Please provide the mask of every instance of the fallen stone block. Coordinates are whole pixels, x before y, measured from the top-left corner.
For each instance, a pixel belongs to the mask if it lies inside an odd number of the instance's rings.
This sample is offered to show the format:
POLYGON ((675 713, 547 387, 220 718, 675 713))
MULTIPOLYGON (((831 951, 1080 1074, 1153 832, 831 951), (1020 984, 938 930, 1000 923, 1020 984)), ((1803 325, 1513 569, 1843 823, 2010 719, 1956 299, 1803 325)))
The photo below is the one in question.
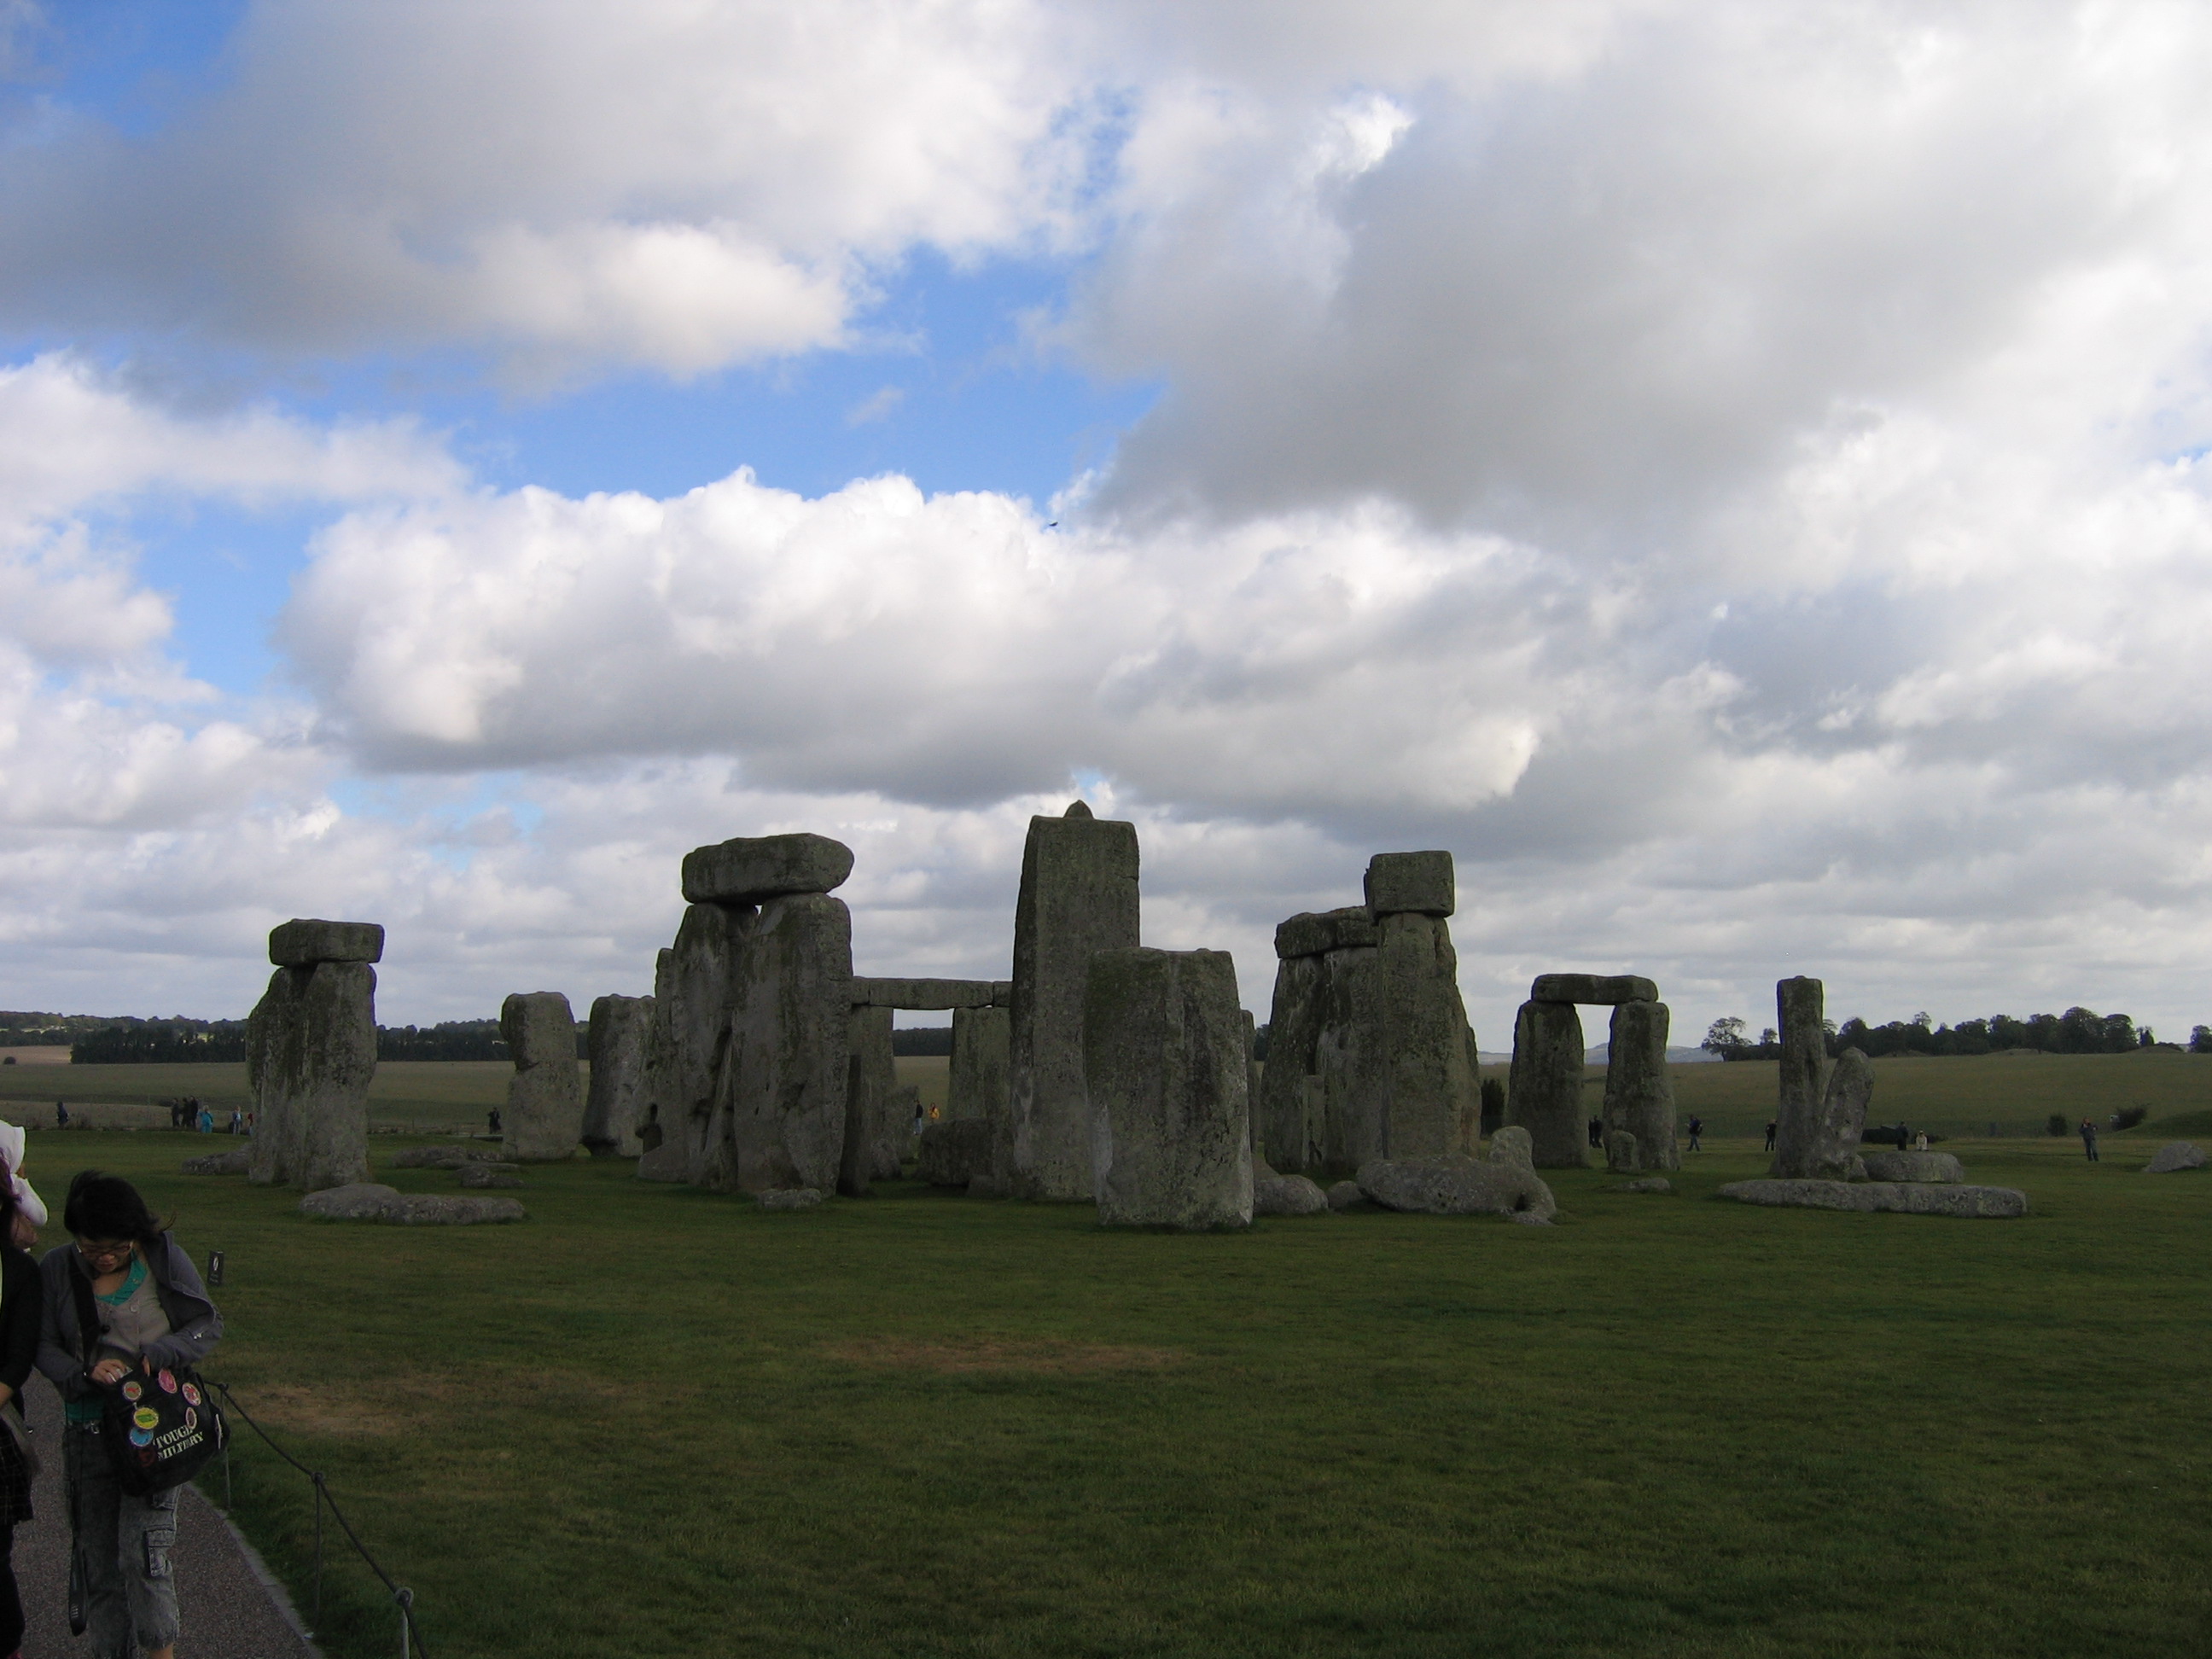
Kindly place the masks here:
POLYGON ((682 891, 687 903, 757 904, 778 896, 827 893, 847 880, 854 864, 852 849, 825 836, 802 832, 763 837, 738 838, 696 848, 684 856, 682 866, 682 891))
POLYGON ((462 1166, 459 1183, 465 1188, 518 1188, 525 1185, 518 1164, 483 1162, 476 1162, 462 1166))
POLYGON ((241 1146, 233 1150, 189 1158, 183 1161, 181 1167, 184 1173, 206 1175, 240 1174, 246 1172, 250 1166, 252 1155, 250 1147, 241 1146))
POLYGON ((356 962, 374 963, 380 960, 385 929, 379 924, 295 918, 273 929, 269 937, 269 957, 274 966, 306 967, 325 962, 356 962))
POLYGON ((349 1183, 307 1195, 300 1204, 301 1213, 320 1219, 366 1221, 398 1224, 464 1224, 507 1222, 526 1218, 526 1212, 517 1200, 432 1194, 404 1194, 379 1183, 349 1183))
POLYGON ((1906 1152, 1866 1152, 1861 1156, 1868 1180, 1882 1182, 1962 1183, 1966 1177, 1960 1160, 1950 1153, 1906 1152))
POLYGON ((1664 1176, 1649 1176, 1625 1182, 1618 1190, 1632 1194, 1664 1194, 1672 1192, 1671 1182, 1664 1176))
POLYGON ((2163 1146, 2143 1169, 2148 1173, 2168 1173, 2205 1167, 2207 1157, 2202 1149, 2190 1142, 2174 1142, 2163 1146))
POLYGON ((1448 850, 1379 854, 1372 857, 1365 874, 1364 886, 1367 910, 1377 916, 1411 913, 1441 918, 1451 916, 1456 906, 1453 856, 1448 850))
POLYGON ((1283 1175, 1269 1170, 1255 1172, 1253 1189, 1253 1212, 1255 1216, 1307 1216, 1327 1213, 1330 1207, 1328 1197, 1316 1182, 1303 1175, 1283 1175))
POLYGON ((978 1176, 990 1178, 994 1125, 986 1119, 948 1119, 926 1124, 921 1136, 917 1176, 929 1186, 969 1188, 978 1176))
POLYGON ((1629 975, 1603 976, 1583 974, 1557 973, 1536 975, 1532 984, 1530 1001, 1612 1006, 1632 1002, 1656 1002, 1659 998, 1655 982, 1645 977, 1629 975))
POLYGON ((1554 1224, 1552 1218, 1530 1211, 1516 1212, 1504 1218, 1509 1222, 1516 1224, 1549 1226, 1554 1224))
POLYGON ((1531 1171, 1534 1170, 1533 1139, 1527 1129, 1518 1126, 1501 1126, 1491 1137, 1489 1158, 1492 1163, 1514 1164, 1531 1171))
POLYGON ((2016 1189, 1985 1186, 1764 1178, 1729 1183, 1719 1188, 1719 1196, 1761 1206, 1936 1215, 1966 1218, 2014 1218, 2028 1213, 2027 1195, 2016 1189))
POLYGON ((423 1168, 438 1169, 459 1169, 471 1163, 496 1161, 497 1154, 489 1148, 469 1146, 452 1146, 410 1148, 397 1152, 388 1160, 389 1167, 396 1169, 423 1168))
POLYGON ((797 1211, 819 1206, 823 1200, 822 1193, 815 1188, 771 1189, 761 1192, 757 1199, 761 1208, 775 1211, 797 1211))
POLYGON ((1367 1201, 1357 1182, 1346 1179, 1335 1182, 1328 1190, 1325 1196, 1330 1210, 1340 1212, 1367 1201))
POLYGON ((1606 1133, 1604 1137, 1608 1171, 1615 1173, 1632 1173, 1639 1168, 1637 1136, 1625 1130, 1613 1130, 1606 1133))
POLYGON ((1487 1214, 1506 1217, 1527 1211, 1547 1220, 1556 1211, 1556 1202, 1549 1188, 1532 1170, 1518 1163, 1447 1158, 1373 1161, 1360 1170, 1356 1181, 1360 1192, 1374 1202, 1391 1210, 1452 1215, 1487 1214))
POLYGON ((958 1010, 992 1006, 998 992, 996 982, 945 979, 900 979, 854 976, 851 981, 852 1005, 910 1011, 958 1010))
POLYGON ((1277 957, 1285 960, 1320 955, 1334 950, 1374 946, 1378 939, 1374 917, 1364 905, 1318 913, 1300 913, 1279 924, 1274 938, 1277 957))

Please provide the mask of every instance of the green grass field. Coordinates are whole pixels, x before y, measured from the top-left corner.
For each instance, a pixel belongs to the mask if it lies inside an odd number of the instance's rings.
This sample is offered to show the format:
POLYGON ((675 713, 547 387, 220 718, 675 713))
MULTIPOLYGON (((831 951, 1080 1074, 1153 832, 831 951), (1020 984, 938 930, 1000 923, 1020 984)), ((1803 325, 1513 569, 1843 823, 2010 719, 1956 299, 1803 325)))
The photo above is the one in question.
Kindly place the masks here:
MULTIPOLYGON (((1087 1208, 973 1201, 905 1184, 798 1215, 634 1179, 626 1164, 580 1162, 532 1171, 522 1225, 420 1231, 306 1222, 290 1194, 175 1169, 204 1140, 166 1132, 33 1137, 31 1172, 55 1195, 79 1158, 137 1177, 195 1254, 228 1251, 229 1337, 210 1370, 320 1469, 385 1562, 415 1589, 438 1659, 497 1655, 2178 1655, 2212 1644, 2204 1443, 2212 1176, 2143 1176, 2140 1139, 2089 1167, 2075 1145, 2034 1139, 1968 1147, 1971 1176, 2026 1188, 2035 1213, 2010 1224, 1754 1210, 1708 1196, 1765 1160, 1741 1140, 1693 1160, 1674 1197, 1624 1196, 1598 1171, 1560 1174, 1558 1227, 1356 1212, 1200 1237, 1101 1233, 1087 1208)), ((304 1587, 311 1510, 297 1479, 247 1443, 234 1464, 240 1520, 295 1589, 304 1587)), ((334 1655, 389 1653, 393 1621, 362 1571, 335 1565, 322 1630, 334 1655)), ((403 1189, 450 1190, 451 1175, 397 1171, 403 1189)))

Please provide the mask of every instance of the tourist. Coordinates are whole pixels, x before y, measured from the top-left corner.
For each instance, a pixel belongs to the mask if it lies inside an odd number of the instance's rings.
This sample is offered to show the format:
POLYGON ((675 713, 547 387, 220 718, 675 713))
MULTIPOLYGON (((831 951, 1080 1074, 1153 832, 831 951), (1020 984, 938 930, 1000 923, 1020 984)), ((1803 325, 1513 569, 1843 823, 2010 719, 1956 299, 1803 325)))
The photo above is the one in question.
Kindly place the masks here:
POLYGON ((488 1112, 488 1121, 489 1134, 494 1137, 499 1137, 501 1133, 501 1120, 500 1111, 495 1108, 488 1112))
POLYGON ((66 1128, 70 1121, 70 1115, 64 1101, 58 1100, 55 1106, 57 1128, 66 1128))
POLYGON ((31 1490, 33 1474, 28 1441, 22 1419, 21 1392, 38 1356, 42 1302, 38 1267, 26 1251, 36 1238, 35 1225, 46 1218, 44 1206, 21 1174, 25 1133, 16 1126, 0 1126, 0 1650, 19 1659, 25 1622, 12 1562, 14 1529, 33 1517, 31 1490))
POLYGON ((244 1130, 244 1119, 240 1111, 234 1108, 228 1121, 227 1133, 234 1136, 242 1133, 244 1130))
POLYGON ((1765 1124, 1765 1151, 1771 1152, 1775 1151, 1778 1121, 1775 1120, 1771 1120, 1765 1124))
POLYGON ((1588 1145, 1594 1149, 1601 1149, 1603 1146, 1603 1133, 1601 1119, 1594 1117, 1589 1120, 1587 1125, 1588 1145))
POLYGON ((2098 1130, 2093 1121, 2086 1117, 2081 1122, 2078 1132, 2083 1142, 2087 1161, 2093 1162, 2100 1161, 2098 1147, 2098 1130))
POLYGON ((120 1490, 101 1440, 105 1394, 137 1369, 148 1373, 202 1361, 222 1334, 222 1322, 185 1250, 154 1217, 137 1188, 121 1178, 87 1170, 72 1182, 63 1220, 74 1242, 51 1250, 40 1261, 44 1316, 38 1365, 62 1394, 64 1409, 64 1474, 92 1651, 106 1659, 143 1652, 149 1659, 173 1659, 179 1624, 171 1552, 175 1533, 177 1488, 137 1498, 120 1490))
POLYGON ((1914 1151, 1924 1152, 1929 1149, 1929 1136, 1925 1131, 1917 1133, 1914 1140, 1914 1151))
POLYGON ((197 1132, 203 1134, 212 1133, 214 1129, 214 1115, 211 1109, 201 1105, 198 1109, 197 1119, 197 1132))
POLYGON ((1694 1152, 1701 1151, 1701 1138, 1704 1127, 1701 1117, 1693 1115, 1688 1121, 1689 1151, 1694 1152))

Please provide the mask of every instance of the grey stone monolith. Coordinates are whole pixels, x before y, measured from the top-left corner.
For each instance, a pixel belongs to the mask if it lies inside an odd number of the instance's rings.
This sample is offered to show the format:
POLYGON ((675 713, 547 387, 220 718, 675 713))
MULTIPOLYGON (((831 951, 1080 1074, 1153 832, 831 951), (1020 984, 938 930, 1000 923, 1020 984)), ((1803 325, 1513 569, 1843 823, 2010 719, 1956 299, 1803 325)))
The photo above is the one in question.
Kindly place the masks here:
MULTIPOLYGON (((1261 1154, 1279 1172, 1293 1173, 1322 1168, 1322 1153, 1318 1137, 1319 1124, 1308 1119, 1308 1080, 1316 1072, 1316 1048, 1326 1011, 1325 958, 1317 953, 1279 957, 1268 1027, 1268 1048, 1255 1115, 1261 1154)), ((1283 933, 1291 923, 1278 929, 1278 950, 1281 949, 1283 933)))
POLYGON ((983 1006, 954 1010, 946 1114, 948 1120, 983 1119, 996 1127, 1007 1122, 1009 1091, 1008 1071, 1011 1035, 1010 1011, 1002 1007, 983 1006))
POLYGON ((991 1154, 990 1124, 985 1119, 948 1119, 925 1124, 920 1139, 916 1178, 933 1187, 967 1189, 978 1176, 988 1176, 991 1154))
POLYGON ((1634 975, 1607 976, 1571 973, 1554 973, 1537 975, 1532 984, 1530 1000, 1601 1006, 1657 1000, 1657 988, 1650 979, 1634 975))
POLYGON ((686 902, 757 905, 776 897, 830 892, 848 878, 854 860, 851 849, 834 840, 811 833, 795 833, 762 837, 739 838, 694 849, 683 860, 681 880, 686 902))
POLYGON ((510 994, 503 1002, 499 1026, 514 1067, 502 1115, 502 1142, 509 1162, 526 1163, 563 1162, 574 1155, 583 1130, 584 1103, 573 1012, 565 995, 556 991, 510 994))
POLYGON ((1457 981, 1456 957, 1445 919, 1428 913, 1409 911, 1387 915, 1380 918, 1376 961, 1382 1044, 1388 1059, 1388 1097, 1384 1103, 1382 1156, 1393 1158, 1462 1156, 1473 1153, 1480 1138, 1480 1081, 1468 1063, 1468 1022, 1457 981))
POLYGON ((1719 1196, 1755 1205, 1849 1211, 1938 1215, 1960 1218, 2016 1218, 2030 1212, 2027 1195, 2018 1189, 1952 1183, 1846 1182, 1838 1180, 1768 1178, 1729 1182, 1717 1189, 1719 1196))
POLYGON ((335 960, 289 961, 279 965, 247 1023, 248 1079, 257 1120, 247 1169, 253 1182, 289 1184, 312 1192, 367 1181, 368 1094, 376 1068, 375 970, 362 955, 364 934, 374 925, 294 921, 271 933, 270 957, 298 957, 306 947, 301 930, 342 930, 320 935, 331 949, 350 949, 357 954, 335 960))
POLYGON ((700 903, 687 908, 656 981, 656 1021, 665 1035, 657 1041, 653 1109, 666 1146, 681 1146, 684 1179, 696 1183, 703 1178, 711 1150, 726 1143, 728 1127, 718 1086, 731 1042, 732 1020, 747 943, 759 915, 753 906, 700 903))
MULTIPOLYGON (((894 1012, 891 1007, 861 1005, 851 1008, 844 1134, 836 1190, 845 1196, 866 1195, 872 1180, 892 1178, 898 1175, 892 1117, 898 1087, 893 1046, 894 1012)), ((900 1125, 896 1133, 902 1138, 910 1126, 900 1125)))
POLYGON ((1577 1168, 1587 1166, 1588 1136, 1583 1104, 1585 1044, 1578 1009, 1570 1002, 1529 1000, 1517 1012, 1505 1109, 1506 1122, 1528 1129, 1533 1146, 1534 1164, 1540 1168, 1577 1168))
POLYGON ((1616 1173, 1634 1173, 1640 1169, 1638 1138, 1633 1133, 1624 1129, 1605 1131, 1604 1144, 1608 1170, 1616 1173))
POLYGON ((653 998, 609 994, 595 999, 590 1012, 586 1047, 590 1072, 580 1139, 593 1157, 637 1157, 644 1151, 637 1132, 647 1103, 648 1051, 654 1012, 653 998))
POLYGON ((1828 1066, 1822 981, 1807 976, 1780 980, 1777 985, 1778 1032, 1781 1053, 1776 1147, 1769 1174, 1776 1178, 1803 1178, 1812 1175, 1816 1120, 1826 1088, 1828 1066))
POLYGON ((696 1181, 715 1189, 760 1193, 788 1188, 834 1189, 843 1159, 852 1018, 850 917, 845 903, 826 893, 802 893, 770 898, 744 933, 729 1019, 728 1040, 715 1090, 715 1120, 722 1133, 709 1140, 696 1181))
POLYGON ((1804 1179, 1838 1181, 1864 1179, 1866 1171, 1858 1154, 1875 1080, 1871 1066, 1861 1050, 1845 1049, 1831 1068, 1814 1123, 1804 1179))
POLYGON ((1449 917, 1455 910, 1455 878, 1453 857, 1448 850, 1379 854, 1371 858, 1363 882, 1366 908, 1379 920, 1395 914, 1417 914, 1439 919, 1449 917))
POLYGON ((2192 1142, 2179 1141, 2164 1145, 2144 1167, 2144 1173, 2173 1173, 2205 1167, 2207 1161, 2206 1154, 2192 1142))
POLYGON ((1389 1057, 1385 1046, 1378 945, 1334 949, 1322 957, 1322 1012, 1314 1050, 1313 1073, 1320 1081, 1322 1168, 1330 1170, 1352 1170, 1383 1156, 1387 1147, 1387 1108, 1390 1083, 1389 1057))
POLYGON ((1006 1188, 1012 1197, 1083 1202, 1095 1198, 1097 1145, 1104 1132, 1091 1104, 1085 1081, 1085 997, 1091 958, 1102 951, 1130 949, 1139 945, 1139 847, 1133 823, 1097 820, 1079 800, 1061 817, 1034 817, 1030 823, 1016 909, 1010 1050, 1010 1091, 1012 1146, 1006 1188))
POLYGON ((268 939, 270 961, 278 966, 306 967, 325 962, 360 962, 372 964, 380 962, 384 944, 384 928, 380 924, 295 918, 272 930, 268 939))
POLYGON ((1449 1215, 1529 1216, 1545 1221, 1556 1213, 1556 1201, 1548 1187, 1529 1165, 1510 1160, 1478 1161, 1466 1157, 1376 1160, 1362 1168, 1357 1178, 1359 1191, 1371 1201, 1390 1210, 1449 1215))
POLYGON ((1610 1021, 1608 1055, 1601 1115, 1606 1129, 1624 1131, 1633 1137, 1639 1170, 1672 1170, 1680 1168, 1675 1131, 1675 1107, 1666 1055, 1671 1015, 1665 1003, 1639 1000, 1616 1004, 1610 1021))
POLYGON ((1242 1015, 1232 957, 1225 951, 1127 949, 1101 951, 1092 958, 1085 1001, 1084 1065, 1099 1121, 1097 1202, 1100 1224, 1196 1231, 1249 1225, 1253 1213, 1253 1172, 1242 1015))
POLYGON ((668 994, 674 970, 675 951, 665 947, 657 952, 652 1013, 647 1022, 641 1084, 633 1131, 641 1149, 641 1158, 659 1154, 665 1146, 675 1148, 681 1156, 680 1114, 672 1107, 674 1070, 673 1041, 669 1015, 668 994))
POLYGON ((1912 1151, 1880 1152, 1868 1151, 1860 1154, 1868 1180, 1879 1182, 1911 1182, 1948 1184, 1964 1183, 1966 1175, 1960 1159, 1953 1154, 1912 1151))

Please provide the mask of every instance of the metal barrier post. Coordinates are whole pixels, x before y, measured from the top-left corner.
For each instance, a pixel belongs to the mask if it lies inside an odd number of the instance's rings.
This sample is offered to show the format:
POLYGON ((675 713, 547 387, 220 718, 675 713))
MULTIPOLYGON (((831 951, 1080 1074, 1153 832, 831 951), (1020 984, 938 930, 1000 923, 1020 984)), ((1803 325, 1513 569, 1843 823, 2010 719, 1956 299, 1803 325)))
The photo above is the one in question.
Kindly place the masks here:
POLYGON ((401 1611, 401 1659, 410 1659, 411 1611, 413 1598, 411 1590, 403 1587, 395 1592, 394 1598, 401 1611))
POLYGON ((319 1472, 310 1474, 314 1490, 314 1522, 315 1532, 314 1552, 314 1590, 313 1594, 314 1621, 319 1630, 322 1623, 323 1540, 323 1504, 325 1478, 319 1472))

